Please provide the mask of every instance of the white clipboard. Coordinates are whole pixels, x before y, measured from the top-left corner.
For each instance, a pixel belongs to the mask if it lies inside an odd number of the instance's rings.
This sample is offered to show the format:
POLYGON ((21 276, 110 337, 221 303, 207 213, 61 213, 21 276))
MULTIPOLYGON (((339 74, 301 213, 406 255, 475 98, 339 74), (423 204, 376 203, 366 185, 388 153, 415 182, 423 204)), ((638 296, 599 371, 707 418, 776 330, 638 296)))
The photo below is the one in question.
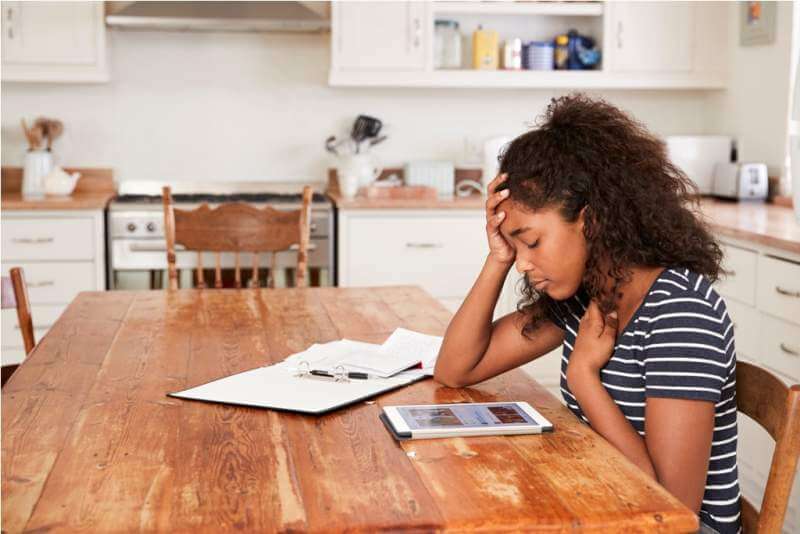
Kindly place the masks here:
POLYGON ((183 399, 280 410, 319 415, 409 384, 430 376, 419 370, 412 370, 400 373, 389 378, 371 378, 364 380, 353 379, 345 381, 335 380, 331 378, 302 375, 298 374, 293 363, 284 361, 276 364, 239 373, 181 391, 166 394, 171 397, 183 399))

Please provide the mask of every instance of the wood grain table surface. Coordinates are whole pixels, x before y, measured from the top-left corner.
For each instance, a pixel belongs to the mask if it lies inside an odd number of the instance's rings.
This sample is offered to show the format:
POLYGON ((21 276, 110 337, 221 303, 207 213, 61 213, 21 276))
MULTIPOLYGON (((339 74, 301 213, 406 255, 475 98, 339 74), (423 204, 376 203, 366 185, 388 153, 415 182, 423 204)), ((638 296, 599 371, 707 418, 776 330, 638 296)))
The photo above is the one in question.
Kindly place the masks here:
POLYGON ((266 289, 80 293, 2 390, 2 528, 4 532, 37 531, 127 532, 132 531, 210 532, 234 530, 247 532, 300 531, 326 532, 396 530, 421 531, 494 531, 689 532, 697 528, 696 516, 572 414, 519 368, 469 388, 450 389, 428 379, 320 417, 268 410, 177 400, 164 394, 285 358, 313 343, 345 338, 381 343, 398 326, 441 336, 451 315, 434 299, 416 287, 364 288, 266 289), (556 425, 549 435, 460 438, 396 442, 377 419, 382 405, 392 404, 527 400, 556 425))

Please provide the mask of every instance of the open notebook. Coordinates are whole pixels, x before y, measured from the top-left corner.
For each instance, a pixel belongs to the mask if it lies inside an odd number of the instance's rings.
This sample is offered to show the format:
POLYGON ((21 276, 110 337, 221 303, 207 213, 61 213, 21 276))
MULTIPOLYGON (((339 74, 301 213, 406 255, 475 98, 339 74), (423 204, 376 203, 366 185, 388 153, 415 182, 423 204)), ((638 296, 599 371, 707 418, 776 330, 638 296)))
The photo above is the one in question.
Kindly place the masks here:
POLYGON ((311 414, 321 414, 431 376, 442 338, 398 328, 382 346, 347 340, 313 345, 304 351, 290 356, 276 364, 239 373, 182 391, 167 394, 177 398, 293 411, 311 414), (310 368, 332 369, 342 365, 345 369, 368 372, 370 379, 336 380, 304 373, 305 361, 310 368))

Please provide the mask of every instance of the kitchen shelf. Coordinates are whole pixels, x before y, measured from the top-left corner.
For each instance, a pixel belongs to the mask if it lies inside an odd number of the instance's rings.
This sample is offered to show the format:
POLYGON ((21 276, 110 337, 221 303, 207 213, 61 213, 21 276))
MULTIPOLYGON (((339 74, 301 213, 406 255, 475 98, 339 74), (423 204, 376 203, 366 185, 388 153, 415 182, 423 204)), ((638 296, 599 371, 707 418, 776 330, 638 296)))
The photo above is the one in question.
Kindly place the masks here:
POLYGON ((611 73, 601 70, 565 71, 523 71, 444 70, 422 71, 343 71, 331 71, 329 81, 332 86, 375 87, 463 88, 551 89, 556 88, 597 89, 723 89, 725 85, 724 77, 718 73, 712 73, 703 77, 688 73, 661 74, 651 73, 611 73))
POLYGON ((537 2, 517 2, 501 1, 479 2, 453 1, 438 1, 433 3, 433 14, 466 14, 489 15, 535 15, 558 16, 602 16, 604 11, 603 2, 537 2))

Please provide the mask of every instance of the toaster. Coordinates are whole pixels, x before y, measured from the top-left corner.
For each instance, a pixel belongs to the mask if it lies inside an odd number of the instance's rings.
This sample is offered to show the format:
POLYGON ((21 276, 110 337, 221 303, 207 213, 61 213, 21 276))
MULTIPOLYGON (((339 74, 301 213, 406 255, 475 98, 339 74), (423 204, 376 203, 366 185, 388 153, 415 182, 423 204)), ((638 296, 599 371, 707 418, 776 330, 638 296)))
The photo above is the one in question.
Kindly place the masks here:
POLYGON ((746 199, 766 199, 768 191, 768 173, 766 163, 727 163, 717 162, 714 167, 712 195, 719 197, 739 200, 746 199))

